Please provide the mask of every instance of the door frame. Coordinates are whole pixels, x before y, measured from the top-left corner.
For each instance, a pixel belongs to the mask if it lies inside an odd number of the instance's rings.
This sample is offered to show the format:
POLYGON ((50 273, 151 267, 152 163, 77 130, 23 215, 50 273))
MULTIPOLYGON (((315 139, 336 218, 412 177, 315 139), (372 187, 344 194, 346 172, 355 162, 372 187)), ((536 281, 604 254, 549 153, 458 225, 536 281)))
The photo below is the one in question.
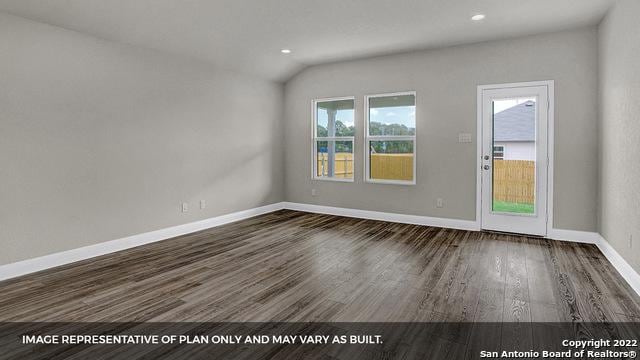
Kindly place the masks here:
POLYGON ((553 228, 553 200, 554 188, 553 184, 554 174, 554 153, 555 143, 554 139, 555 109, 555 105, 554 80, 545 80, 543 81, 533 81, 510 83, 479 85, 477 87, 477 102, 476 106, 477 110, 477 125, 476 183, 476 226, 478 230, 482 230, 482 157, 483 153, 482 149, 483 141, 483 91, 485 90, 535 86, 546 86, 548 90, 548 106, 547 129, 547 208, 546 233, 543 237, 547 237, 553 228))

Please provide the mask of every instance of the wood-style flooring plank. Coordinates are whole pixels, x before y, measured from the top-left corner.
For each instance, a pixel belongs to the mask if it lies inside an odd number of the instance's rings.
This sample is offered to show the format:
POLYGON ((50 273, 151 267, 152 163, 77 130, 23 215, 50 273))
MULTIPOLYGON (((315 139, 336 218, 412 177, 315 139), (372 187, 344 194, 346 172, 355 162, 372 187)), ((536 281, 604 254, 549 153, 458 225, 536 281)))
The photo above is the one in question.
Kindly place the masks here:
MULTIPOLYGON (((234 223, 0 282, 0 321, 302 321, 333 322, 367 321, 401 322, 422 321, 451 322, 516 322, 526 329, 529 323, 537 321, 620 321, 624 319, 640 319, 640 299, 595 246, 504 234, 456 230, 282 210, 234 223)), ((453 326, 446 335, 434 340, 434 351, 451 351, 451 343, 473 343, 473 330, 460 332, 453 326)), ((517 331, 517 338, 498 327, 494 329, 497 341, 518 346, 532 343, 526 331, 517 331)))

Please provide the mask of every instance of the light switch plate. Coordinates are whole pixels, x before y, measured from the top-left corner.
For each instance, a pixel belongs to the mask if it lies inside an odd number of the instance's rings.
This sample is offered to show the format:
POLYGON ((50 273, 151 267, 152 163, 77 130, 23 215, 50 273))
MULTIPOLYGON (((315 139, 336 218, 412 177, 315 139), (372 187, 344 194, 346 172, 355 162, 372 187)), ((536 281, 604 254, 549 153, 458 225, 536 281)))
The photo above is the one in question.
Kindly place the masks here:
POLYGON ((472 141, 472 135, 469 133, 459 133, 458 143, 471 143, 472 141))

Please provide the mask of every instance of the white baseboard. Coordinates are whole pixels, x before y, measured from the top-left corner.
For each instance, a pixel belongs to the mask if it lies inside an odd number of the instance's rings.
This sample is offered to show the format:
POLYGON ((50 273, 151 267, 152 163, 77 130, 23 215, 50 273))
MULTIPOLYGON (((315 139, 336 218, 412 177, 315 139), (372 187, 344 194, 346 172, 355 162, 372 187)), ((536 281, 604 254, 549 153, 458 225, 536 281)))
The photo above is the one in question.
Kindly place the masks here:
POLYGON ((425 216, 401 214, 384 212, 325 206, 299 203, 285 202, 283 207, 287 209, 316 213, 358 218, 410 224, 431 226, 458 229, 467 230, 479 230, 479 226, 475 221, 444 218, 429 217, 425 216))
MULTIPOLYGON (((286 209, 317 213, 385 221, 450 228, 476 231, 480 230, 480 226, 474 221, 429 217, 353 209, 299 203, 285 202, 282 207, 286 209)), ((613 248, 599 233, 593 232, 559 229, 550 229, 547 235, 547 239, 592 244, 597 246, 607 259, 616 269, 639 296, 640 294, 640 276, 613 248)))
MULTIPOLYGON (((4 265, 0 265, 0 281, 43 270, 151 243, 191 233, 283 209, 295 210, 316 213, 384 221, 476 231, 480 230, 479 224, 475 221, 401 214, 289 202, 280 202, 190 223, 149 232, 44 256, 4 265)), ((636 292, 640 295, 640 276, 599 233, 591 232, 557 229, 551 229, 547 235, 549 239, 595 244, 609 261, 636 292)))
POLYGON ((601 238, 599 233, 595 232, 578 231, 574 230, 557 229, 553 228, 548 231, 547 238, 555 240, 584 243, 592 244, 596 244, 601 238))
MULTIPOLYGON (((353 209, 299 203, 285 202, 282 207, 286 209, 317 213, 385 221, 403 223, 451 228, 476 231, 480 230, 480 226, 474 221, 429 217, 353 209)), ((640 276, 611 246, 599 233, 593 232, 559 229, 552 229, 547 233, 547 238, 554 240, 566 241, 591 244, 595 244, 609 261, 639 296, 640 294, 640 276)))
POLYGON ((259 207, 223 215, 203 220, 158 230, 109 241, 31 259, 21 261, 0 266, 0 281, 43 270, 95 257, 179 236, 241 220, 282 209, 284 203, 276 203, 259 207))
POLYGON ((604 238, 600 236, 596 244, 597 246, 607 259, 616 269, 638 295, 640 295, 640 276, 618 252, 604 238))
POLYGON ((287 209, 318 213, 413 224, 434 226, 470 230, 479 230, 475 222, 471 221, 389 213, 295 203, 281 202, 190 223, 126 237, 83 247, 8 264, 0 265, 0 281, 95 257, 195 232, 282 209, 287 209))
POLYGON ((582 243, 595 244, 603 254, 605 257, 614 267, 637 294, 640 295, 640 276, 622 257, 599 233, 559 229, 551 229, 546 237, 556 240, 569 241, 582 243))
POLYGON ((640 295, 640 276, 604 238, 599 234, 600 233, 558 229, 551 229, 547 237, 556 240, 568 241, 592 244, 596 245, 606 258, 614 267, 638 295, 640 295))

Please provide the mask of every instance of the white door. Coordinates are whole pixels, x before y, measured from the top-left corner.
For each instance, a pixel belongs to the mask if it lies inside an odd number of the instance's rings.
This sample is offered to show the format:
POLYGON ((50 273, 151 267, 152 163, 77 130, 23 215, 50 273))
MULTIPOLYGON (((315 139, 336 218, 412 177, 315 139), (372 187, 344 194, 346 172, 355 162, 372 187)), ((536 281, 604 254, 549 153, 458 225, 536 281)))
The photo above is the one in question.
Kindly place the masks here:
POLYGON ((548 145, 548 136, 550 96, 553 92, 552 82, 513 85, 481 86, 479 90, 482 141, 481 150, 481 224, 483 229, 543 236, 547 235, 548 145))

